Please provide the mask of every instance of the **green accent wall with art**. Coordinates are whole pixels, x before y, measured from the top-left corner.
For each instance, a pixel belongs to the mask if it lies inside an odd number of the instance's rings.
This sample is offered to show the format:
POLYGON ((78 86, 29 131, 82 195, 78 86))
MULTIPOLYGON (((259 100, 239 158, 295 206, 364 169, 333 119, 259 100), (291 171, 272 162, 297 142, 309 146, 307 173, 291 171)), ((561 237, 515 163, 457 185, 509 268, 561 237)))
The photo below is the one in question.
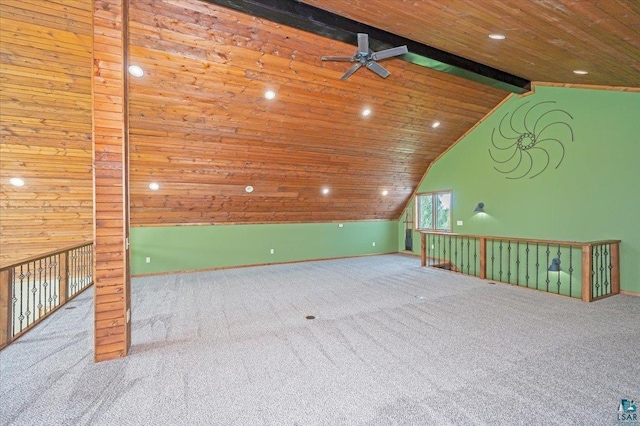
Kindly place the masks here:
MULTIPOLYGON (((575 241, 620 239, 621 289, 640 294, 640 141, 640 92, 631 92, 538 86, 533 94, 521 97, 513 96, 433 164, 417 192, 453 189, 452 214, 454 233, 575 241), (474 207, 484 201, 486 214, 474 215, 474 207)), ((404 229, 400 219, 398 249, 404 249, 404 229)), ((414 253, 420 253, 419 234, 414 234, 414 253)), ((413 217, 413 202, 408 207, 413 217)))
POLYGON ((131 273, 137 275, 275 263, 389 253, 397 251, 397 221, 367 221, 356 222, 330 223, 273 224, 135 227, 131 229, 131 273), (145 263, 148 256, 151 263, 145 263))

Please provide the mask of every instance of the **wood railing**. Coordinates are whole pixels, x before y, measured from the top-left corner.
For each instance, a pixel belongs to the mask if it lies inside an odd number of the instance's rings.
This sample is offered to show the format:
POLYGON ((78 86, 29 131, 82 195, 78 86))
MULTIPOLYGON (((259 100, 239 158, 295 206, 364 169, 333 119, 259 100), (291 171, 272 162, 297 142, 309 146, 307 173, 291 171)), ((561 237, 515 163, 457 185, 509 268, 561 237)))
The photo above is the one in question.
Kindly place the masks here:
POLYGON ((607 240, 587 242, 576 242, 459 234, 425 231, 421 231, 421 265, 441 268, 495 282, 507 283, 582 299, 585 303, 620 293, 619 240, 607 240))
POLYGON ((93 243, 87 242, 33 257, 0 269, 0 349, 5 347, 84 290, 93 284, 93 243))

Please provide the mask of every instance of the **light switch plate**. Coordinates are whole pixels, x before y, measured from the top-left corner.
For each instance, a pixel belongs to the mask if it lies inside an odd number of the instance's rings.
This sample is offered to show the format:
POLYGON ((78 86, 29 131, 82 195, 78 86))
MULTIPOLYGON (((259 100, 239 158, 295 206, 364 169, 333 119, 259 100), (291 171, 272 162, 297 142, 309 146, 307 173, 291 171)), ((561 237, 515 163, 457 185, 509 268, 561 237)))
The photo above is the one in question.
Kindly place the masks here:
POLYGON ((462 220, 458 220, 457 223, 458 226, 463 226, 463 222, 462 220))

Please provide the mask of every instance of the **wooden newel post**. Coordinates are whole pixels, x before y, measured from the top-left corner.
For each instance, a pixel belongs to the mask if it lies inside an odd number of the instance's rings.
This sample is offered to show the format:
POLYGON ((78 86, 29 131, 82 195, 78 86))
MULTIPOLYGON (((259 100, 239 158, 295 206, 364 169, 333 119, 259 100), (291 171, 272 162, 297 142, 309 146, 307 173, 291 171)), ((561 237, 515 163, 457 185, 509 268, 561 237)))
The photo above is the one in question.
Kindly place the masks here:
POLYGON ((59 301, 60 305, 65 304, 67 300, 68 288, 68 270, 69 260, 68 262, 69 250, 62 252, 59 256, 59 301))
POLYGON ((427 246, 426 235, 425 233, 421 233, 421 267, 425 267, 427 263, 426 259, 427 257, 427 246))
POLYGON ((5 269, 0 271, 0 349, 9 344, 12 338, 11 327, 12 307, 11 298, 11 275, 10 273, 11 269, 5 269))
POLYGON ((620 275, 619 252, 619 242, 615 243, 611 244, 610 248, 611 264, 611 290, 612 294, 620 294, 620 275))
POLYGON ((585 302, 590 302, 593 300, 592 285, 592 245, 583 245, 582 248, 582 292, 582 300, 585 302))
POLYGON ((486 238, 482 237, 479 238, 479 242, 480 260, 479 258, 480 265, 479 278, 482 279, 486 279, 486 238))

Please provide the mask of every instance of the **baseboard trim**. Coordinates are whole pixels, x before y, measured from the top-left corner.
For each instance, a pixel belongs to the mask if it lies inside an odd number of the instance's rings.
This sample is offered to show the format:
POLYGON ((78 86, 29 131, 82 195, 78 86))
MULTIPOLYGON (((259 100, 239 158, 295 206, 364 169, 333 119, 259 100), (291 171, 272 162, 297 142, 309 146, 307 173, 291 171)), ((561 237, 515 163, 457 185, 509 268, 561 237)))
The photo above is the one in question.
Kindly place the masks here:
POLYGON ((397 253, 403 255, 408 256, 415 257, 419 257, 422 256, 418 253, 415 253, 411 251, 403 250, 404 251, 400 251, 397 253))
POLYGON ((287 261, 241 265, 224 266, 218 267, 193 269, 187 270, 170 271, 153 273, 139 274, 132 274, 131 277, 136 278, 169 275, 178 274, 203 272, 219 270, 234 269, 262 266, 289 264, 308 262, 333 260, 364 257, 393 254, 400 254, 396 251, 390 251, 388 252, 374 253, 348 256, 344 256, 324 258, 319 258, 287 261))
POLYGON ((640 293, 633 292, 624 290, 621 290, 620 293, 621 294, 629 296, 640 297, 640 293))

